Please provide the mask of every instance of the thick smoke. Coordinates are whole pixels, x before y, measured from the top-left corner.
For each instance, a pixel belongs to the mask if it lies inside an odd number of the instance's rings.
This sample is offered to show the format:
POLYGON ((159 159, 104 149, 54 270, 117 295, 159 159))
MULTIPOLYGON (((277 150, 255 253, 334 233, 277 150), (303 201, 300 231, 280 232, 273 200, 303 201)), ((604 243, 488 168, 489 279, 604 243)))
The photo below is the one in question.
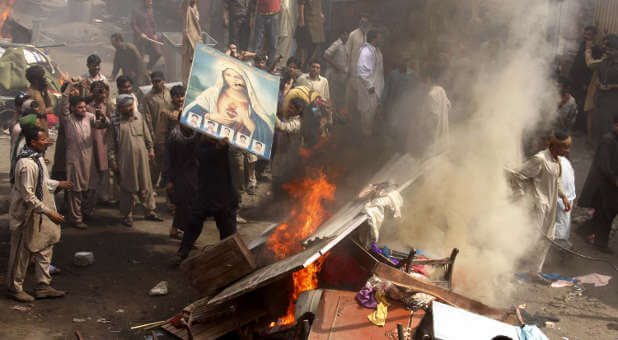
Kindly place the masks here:
POLYGON ((513 282, 513 273, 520 268, 521 260, 536 256, 535 243, 539 235, 530 219, 529 210, 525 204, 514 204, 510 198, 511 194, 505 175, 505 168, 518 166, 523 161, 522 142, 525 132, 534 126, 551 120, 557 103, 557 88, 551 77, 555 46, 550 41, 552 17, 557 12, 545 1, 496 1, 485 2, 476 18, 470 22, 485 39, 476 40, 467 36, 470 26, 450 31, 443 39, 450 45, 461 45, 467 60, 465 66, 445 70, 456 87, 449 90, 448 84, 444 84, 450 97, 460 98, 453 105, 459 121, 451 126, 451 139, 450 152, 443 156, 406 199, 405 216, 396 228, 384 227, 382 243, 421 248, 435 256, 448 256, 452 248, 460 248, 460 253, 455 268, 455 288, 490 303, 505 303, 508 282, 513 282))

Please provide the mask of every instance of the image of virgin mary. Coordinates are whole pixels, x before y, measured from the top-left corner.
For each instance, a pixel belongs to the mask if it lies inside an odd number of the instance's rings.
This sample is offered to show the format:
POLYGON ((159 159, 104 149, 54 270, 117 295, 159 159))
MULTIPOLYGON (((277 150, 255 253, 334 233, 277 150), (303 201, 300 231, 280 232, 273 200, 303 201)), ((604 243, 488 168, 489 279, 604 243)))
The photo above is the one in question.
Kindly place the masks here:
POLYGON ((274 128, 274 119, 266 113, 258 98, 247 74, 240 68, 231 65, 222 67, 215 84, 202 92, 193 102, 188 105, 184 115, 194 113, 221 124, 252 138, 268 144, 272 141, 274 128))

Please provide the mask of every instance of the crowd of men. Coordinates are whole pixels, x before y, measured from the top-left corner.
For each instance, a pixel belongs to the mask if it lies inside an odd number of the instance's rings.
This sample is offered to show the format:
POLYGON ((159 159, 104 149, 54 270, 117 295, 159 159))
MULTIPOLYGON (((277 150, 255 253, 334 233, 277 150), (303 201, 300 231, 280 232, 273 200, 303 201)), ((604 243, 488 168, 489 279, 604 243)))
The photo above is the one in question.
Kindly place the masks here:
MULTIPOLYGON (((11 130, 11 253, 8 278, 10 295, 18 301, 33 301, 33 297, 22 289, 28 265, 34 259, 37 284, 35 298, 57 297, 65 294, 50 287, 50 268, 53 246, 60 238, 60 223, 86 230, 98 204, 119 205, 122 225, 133 227, 136 203, 143 205, 145 220, 160 221, 155 200, 157 191, 167 194, 174 218, 170 230, 170 237, 182 239, 177 260, 186 258, 200 234, 206 217, 214 217, 221 239, 236 233, 243 191, 252 196, 270 166, 274 193, 297 175, 303 148, 312 147, 338 120, 349 123, 345 133, 358 132, 358 138, 368 142, 379 133, 404 150, 417 155, 446 148, 449 143, 449 114, 452 105, 444 88, 439 85, 439 68, 429 63, 418 73, 403 56, 385 78, 383 58, 384 33, 372 24, 369 15, 362 15, 355 30, 341 32, 333 43, 324 50, 323 14, 318 1, 300 0, 294 14, 278 0, 225 0, 224 22, 229 28, 228 55, 281 78, 272 158, 269 162, 232 147, 227 139, 213 139, 178 123, 183 109, 186 88, 179 84, 168 89, 164 73, 154 70, 161 57, 160 42, 154 24, 151 0, 144 0, 143 7, 134 11, 131 20, 135 43, 125 42, 121 34, 113 34, 110 39, 116 51, 110 80, 101 73, 101 59, 95 54, 86 59, 88 72, 80 78, 71 78, 63 84, 61 100, 54 107, 47 91, 44 69, 34 65, 25 72, 31 88, 15 98, 18 120, 11 130), (51 179, 48 174, 45 150, 50 145, 47 116, 52 113, 60 118, 51 179), (64 216, 59 215, 54 196, 59 191, 64 191, 64 216), (133 86, 152 84, 152 89, 138 100, 133 86), (252 27, 255 31, 257 49, 248 52, 248 41, 252 27), (412 111, 401 98, 411 98, 417 107, 412 111), (109 80, 115 82, 118 94, 111 96, 109 80)), ((539 228, 554 240, 557 205, 560 201, 562 211, 570 211, 575 196, 565 193, 562 186, 570 143, 568 134, 556 132, 547 149, 538 154, 513 176, 517 180, 535 182, 539 228)), ((582 233, 595 235, 595 244, 607 251, 607 236, 616 208, 618 177, 618 122, 615 115, 607 125, 580 203, 596 209, 593 221, 582 233)), ((618 94, 618 79, 613 80, 614 57, 618 52, 618 38, 608 37, 605 57, 598 62, 598 110, 611 116, 607 107, 618 94)), ((183 8, 183 80, 186 84, 196 44, 202 39, 196 0, 185 0, 183 8)), ((564 90, 557 110, 568 117, 561 124, 567 127, 575 120, 574 102, 564 90)), ((544 254, 536 268, 541 271, 544 260, 544 254)), ((586 44, 586 58, 590 53, 590 44, 586 44)))

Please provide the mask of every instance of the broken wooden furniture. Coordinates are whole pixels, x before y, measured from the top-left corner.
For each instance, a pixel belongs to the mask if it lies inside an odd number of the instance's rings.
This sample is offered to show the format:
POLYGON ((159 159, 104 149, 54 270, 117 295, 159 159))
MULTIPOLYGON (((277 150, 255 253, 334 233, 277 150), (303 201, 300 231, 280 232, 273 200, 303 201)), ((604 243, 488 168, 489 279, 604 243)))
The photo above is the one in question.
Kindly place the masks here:
POLYGON ((250 273, 256 269, 256 264, 254 256, 248 249, 238 233, 228 237, 213 246, 202 248, 198 254, 187 259, 181 264, 181 268, 186 274, 192 286, 205 296, 210 296, 222 288, 250 273))

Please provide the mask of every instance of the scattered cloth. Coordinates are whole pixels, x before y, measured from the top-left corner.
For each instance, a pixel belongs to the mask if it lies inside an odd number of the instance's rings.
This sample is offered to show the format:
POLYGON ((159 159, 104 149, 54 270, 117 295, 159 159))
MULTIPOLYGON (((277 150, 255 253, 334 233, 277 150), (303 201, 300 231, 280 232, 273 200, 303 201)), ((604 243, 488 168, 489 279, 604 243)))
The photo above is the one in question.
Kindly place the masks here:
POLYGON ((167 281, 161 281, 149 291, 149 295, 152 296, 160 296, 167 295, 168 293, 168 286, 167 281))
POLYGON ((557 281, 552 282, 550 286, 554 288, 557 288, 570 287, 574 285, 574 282, 571 281, 559 280, 557 281))
POLYGON ((384 221, 385 214, 384 211, 386 207, 393 212, 393 217, 397 218, 401 217, 401 207, 403 203, 403 199, 401 195, 398 191, 393 189, 387 192, 380 192, 381 196, 374 199, 366 203, 363 211, 368 217, 369 230, 368 235, 364 235, 365 246, 375 242, 379 239, 379 231, 384 221))
POLYGON ((435 297, 424 293, 418 293, 404 297, 401 301, 406 305, 406 309, 416 311, 422 309, 427 309, 430 305, 433 300, 435 300, 435 297))
POLYGON ((381 249, 380 249, 378 245, 372 242, 371 247, 371 251, 377 253, 377 254, 381 254, 388 258, 388 259, 396 265, 398 265, 399 261, 395 259, 391 256, 391 253, 389 248, 385 246, 381 249))
POLYGON ((378 303, 375 298, 374 295, 374 291, 373 287, 364 286, 358 293, 356 297, 356 299, 363 307, 371 309, 376 309, 378 305, 378 303))
POLYGON ((539 273, 540 276, 545 279, 553 282, 556 281, 560 281, 558 280, 565 281, 574 282, 575 280, 574 278, 562 276, 561 274, 555 273, 539 273))
POLYGON ((520 334, 520 339, 523 340, 549 340, 549 339, 538 327, 534 325, 530 326, 531 325, 525 325, 519 330, 520 334))
POLYGON ((596 273, 592 273, 586 275, 575 277, 574 279, 581 283, 585 283, 592 284, 596 287, 606 286, 608 284, 612 277, 610 276, 603 275, 596 273))
POLYGON ((368 316, 369 321, 378 326, 384 326, 385 324, 388 313, 388 306, 381 302, 377 305, 377 310, 372 313, 368 316))

